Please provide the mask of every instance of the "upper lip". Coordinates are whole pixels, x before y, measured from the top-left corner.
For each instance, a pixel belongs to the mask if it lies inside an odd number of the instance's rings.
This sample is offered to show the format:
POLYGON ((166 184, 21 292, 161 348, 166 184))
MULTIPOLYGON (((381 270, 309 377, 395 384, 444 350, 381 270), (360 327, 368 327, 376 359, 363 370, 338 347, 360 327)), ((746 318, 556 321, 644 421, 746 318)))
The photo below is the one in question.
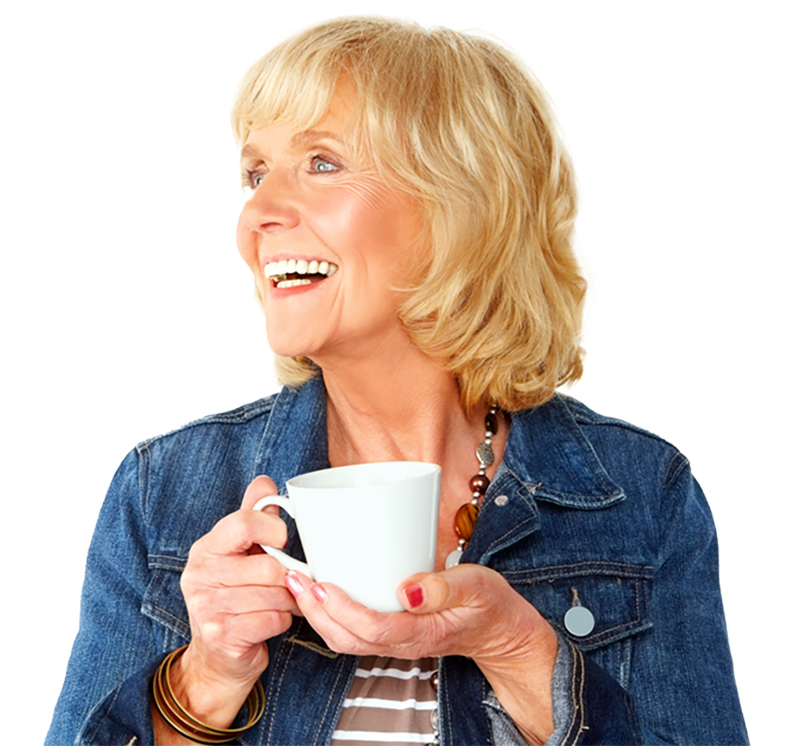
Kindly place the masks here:
POLYGON ((281 252, 274 255, 261 257, 261 262, 262 268, 267 266, 271 262, 277 262, 283 260, 288 260, 292 259, 297 260, 304 260, 308 262, 313 261, 326 261, 330 263, 338 264, 338 262, 319 256, 285 252, 281 252))

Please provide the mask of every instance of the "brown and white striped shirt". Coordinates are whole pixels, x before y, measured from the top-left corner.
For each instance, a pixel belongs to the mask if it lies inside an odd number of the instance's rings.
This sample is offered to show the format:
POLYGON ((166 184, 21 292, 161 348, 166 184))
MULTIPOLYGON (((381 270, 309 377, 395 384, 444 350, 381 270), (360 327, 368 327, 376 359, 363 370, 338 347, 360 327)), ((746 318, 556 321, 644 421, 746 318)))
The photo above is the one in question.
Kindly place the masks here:
POLYGON ((412 744, 429 744, 437 742, 437 693, 435 684, 438 671, 438 658, 407 660, 366 656, 361 659, 332 740, 333 746, 362 746, 366 743, 386 744, 393 746, 412 744))

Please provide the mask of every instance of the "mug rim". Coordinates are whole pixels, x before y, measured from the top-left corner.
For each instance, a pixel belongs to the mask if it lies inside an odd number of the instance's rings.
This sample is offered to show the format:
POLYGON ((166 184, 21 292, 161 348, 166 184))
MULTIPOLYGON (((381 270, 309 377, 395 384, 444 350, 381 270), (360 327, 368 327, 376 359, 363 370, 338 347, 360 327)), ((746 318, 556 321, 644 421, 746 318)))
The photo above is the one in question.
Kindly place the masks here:
POLYGON ((384 480, 383 484, 393 484, 408 480, 429 476, 441 471, 441 467, 437 464, 419 461, 391 461, 389 462, 370 462, 362 464, 354 464, 337 467, 331 467, 301 474, 287 480, 286 485, 296 488, 325 490, 329 489, 358 488, 358 485, 348 485, 337 483, 322 485, 310 485, 302 483, 308 478, 312 479, 318 475, 335 473, 345 475, 350 472, 363 470, 370 467, 394 470, 398 472, 396 477, 390 474, 388 479, 384 480))

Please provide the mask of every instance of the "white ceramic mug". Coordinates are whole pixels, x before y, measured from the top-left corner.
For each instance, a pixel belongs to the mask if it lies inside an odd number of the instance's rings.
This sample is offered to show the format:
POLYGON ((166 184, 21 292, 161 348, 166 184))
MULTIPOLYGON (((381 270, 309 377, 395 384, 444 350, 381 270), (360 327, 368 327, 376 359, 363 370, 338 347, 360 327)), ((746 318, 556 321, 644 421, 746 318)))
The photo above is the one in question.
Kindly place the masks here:
POLYGON ((287 482, 288 496, 269 496, 261 499, 253 508, 258 511, 268 505, 278 505, 294 518, 308 563, 301 562, 273 547, 262 545, 265 551, 280 561, 287 569, 301 571, 316 581, 330 582, 340 587, 355 600, 377 611, 386 612, 404 610, 397 596, 398 585, 416 572, 433 572, 436 553, 439 497, 441 470, 438 465, 420 462, 387 462, 356 465, 326 469, 297 476, 287 482))

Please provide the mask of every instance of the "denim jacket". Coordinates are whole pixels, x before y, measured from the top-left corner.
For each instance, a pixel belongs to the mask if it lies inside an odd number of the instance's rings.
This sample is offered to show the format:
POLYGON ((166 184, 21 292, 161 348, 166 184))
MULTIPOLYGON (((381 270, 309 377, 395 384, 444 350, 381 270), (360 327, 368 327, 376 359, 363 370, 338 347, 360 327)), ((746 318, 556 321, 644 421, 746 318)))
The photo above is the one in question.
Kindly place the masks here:
MULTIPOLYGON (((745 744, 747 737, 735 686, 718 583, 716 539, 711 514, 684 456, 663 440, 620 421, 599 416, 572 398, 559 395, 543 406, 514 414, 503 458, 484 500, 475 530, 462 561, 484 564, 499 572, 548 619, 559 635, 559 651, 553 681, 554 733, 547 744, 745 744), (593 626, 576 637, 564 624, 565 613, 578 604, 593 612, 593 626)), ((257 474, 271 475, 282 494, 290 476, 328 466, 325 393, 321 377, 225 414, 205 418, 172 433, 139 444, 120 466, 101 512, 88 556, 79 630, 47 740, 47 744, 153 744, 148 681, 166 653, 190 641, 190 626, 179 583, 191 545, 225 515, 239 508, 245 488, 257 474)), ((334 653, 301 617, 285 633, 268 641, 271 662, 261 678, 268 696, 263 719, 238 740, 243 744, 328 744, 359 659, 334 653)), ((475 664, 465 657, 441 658, 438 690, 440 742, 444 744, 522 743, 522 739, 475 664)), ((294 524, 285 514, 289 529, 289 554, 303 557, 294 524)))

